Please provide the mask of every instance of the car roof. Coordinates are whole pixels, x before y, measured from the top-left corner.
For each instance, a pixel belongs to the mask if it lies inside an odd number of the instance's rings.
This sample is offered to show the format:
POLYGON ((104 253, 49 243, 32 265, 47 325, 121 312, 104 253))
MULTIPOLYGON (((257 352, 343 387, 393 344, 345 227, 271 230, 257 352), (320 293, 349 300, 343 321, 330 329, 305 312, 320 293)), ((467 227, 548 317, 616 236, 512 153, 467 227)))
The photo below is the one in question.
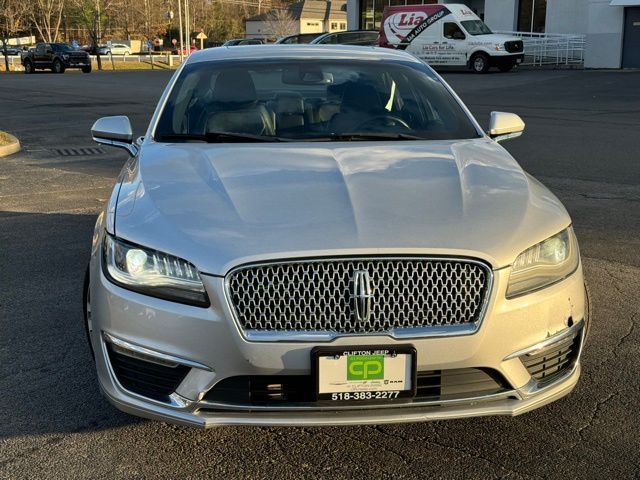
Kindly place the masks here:
POLYGON ((288 45, 272 44, 268 45, 245 46, 241 49, 222 47, 211 48, 197 51, 189 56, 187 63, 194 63, 210 61, 231 60, 293 59, 305 59, 312 58, 352 60, 389 61, 406 61, 420 63, 418 59, 409 53, 399 50, 367 46, 335 45, 293 44, 288 45))

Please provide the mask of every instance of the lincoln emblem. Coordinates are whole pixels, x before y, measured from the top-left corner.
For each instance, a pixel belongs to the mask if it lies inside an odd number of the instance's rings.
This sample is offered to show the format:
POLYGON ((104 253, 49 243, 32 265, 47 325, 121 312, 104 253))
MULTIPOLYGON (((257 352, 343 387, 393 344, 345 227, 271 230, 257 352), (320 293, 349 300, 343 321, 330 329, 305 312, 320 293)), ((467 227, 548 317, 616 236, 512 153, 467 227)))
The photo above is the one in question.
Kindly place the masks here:
POLYGON ((365 270, 356 270, 353 275, 352 294, 351 298, 353 299, 353 308, 356 320, 360 322, 366 322, 369 320, 371 312, 371 304, 373 296, 372 291, 370 274, 365 270))

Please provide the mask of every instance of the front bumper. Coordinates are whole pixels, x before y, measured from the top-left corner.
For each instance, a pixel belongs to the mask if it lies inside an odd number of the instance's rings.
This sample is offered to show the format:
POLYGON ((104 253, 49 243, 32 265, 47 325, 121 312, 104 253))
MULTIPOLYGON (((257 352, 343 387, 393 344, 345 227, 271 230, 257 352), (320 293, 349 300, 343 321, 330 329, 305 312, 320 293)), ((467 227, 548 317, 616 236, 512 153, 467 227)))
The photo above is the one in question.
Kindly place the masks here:
POLYGON ((220 382, 231 377, 246 375, 310 375, 311 349, 319 344, 304 341, 254 342, 246 339, 233 319, 224 294, 224 278, 205 276, 204 282, 211 301, 210 308, 191 307, 138 294, 113 285, 103 276, 98 256, 93 256, 91 264, 92 340, 101 390, 116 407, 131 414, 164 421, 206 427, 225 424, 244 425, 336 425, 393 423, 492 415, 518 415, 547 404, 569 393, 577 383, 580 373, 579 357, 588 316, 581 266, 572 276, 546 289, 512 300, 504 299, 509 269, 494 271, 494 283, 484 319, 477 332, 471 335, 425 337, 399 341, 385 335, 340 337, 322 345, 357 345, 410 343, 417 349, 417 371, 480 368, 495 370, 507 381, 509 387, 496 393, 445 400, 427 401, 362 408, 326 406, 313 407, 296 405, 274 407, 210 402, 204 396, 220 382), (113 339, 122 340, 124 346, 141 347, 149 354, 188 365, 188 372, 168 399, 158 400, 128 390, 118 381, 107 350, 113 339), (579 346, 574 360, 548 382, 536 381, 520 357, 533 347, 564 336, 569 331, 577 331, 579 346))
POLYGON ((515 54, 495 55, 490 56, 490 66, 495 67, 504 66, 508 66, 521 64, 524 60, 524 53, 519 53, 515 54))
POLYGON ((577 383, 580 375, 579 363, 568 375, 551 386, 541 391, 535 391, 535 387, 514 390, 508 397, 477 399, 450 405, 442 404, 407 406, 379 409, 374 408, 342 411, 330 410, 296 411, 249 411, 243 412, 202 409, 196 404, 186 404, 181 408, 171 408, 166 406, 148 403, 119 392, 107 388, 102 384, 102 391, 113 405, 122 411, 134 415, 155 420, 206 428, 222 425, 283 426, 329 426, 375 424, 406 423, 436 420, 456 419, 495 415, 519 415, 541 407, 565 396, 571 392, 577 383))
POLYGON ((63 60, 63 65, 67 68, 75 68, 86 67, 91 65, 91 62, 89 57, 80 57, 78 58, 70 58, 66 60, 63 60))

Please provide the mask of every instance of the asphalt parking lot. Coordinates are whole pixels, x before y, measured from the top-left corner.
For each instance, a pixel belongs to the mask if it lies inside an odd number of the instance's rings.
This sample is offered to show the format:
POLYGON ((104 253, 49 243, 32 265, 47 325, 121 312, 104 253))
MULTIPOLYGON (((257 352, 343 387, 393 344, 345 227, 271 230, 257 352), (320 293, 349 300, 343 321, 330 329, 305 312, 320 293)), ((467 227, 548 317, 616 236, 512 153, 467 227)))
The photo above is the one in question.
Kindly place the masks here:
POLYGON ((0 128, 21 138, 23 152, 0 160, 0 471, 0 478, 186 478, 209 477, 278 478, 369 478, 394 477, 487 479, 492 478, 640 478, 640 328, 640 157, 637 146, 640 124, 640 72, 526 71, 479 76, 458 72, 444 75, 484 126, 492 109, 519 113, 527 124, 524 137, 504 144, 524 168, 548 186, 563 201, 573 218, 590 287, 594 311, 590 336, 583 358, 583 376, 577 389, 568 397, 527 415, 386 426, 313 428, 221 428, 204 431, 137 419, 117 411, 100 396, 82 326, 81 289, 94 220, 107 198, 118 171, 126 159, 122 152, 93 145, 88 131, 96 117, 126 113, 141 136, 170 72, 134 72, 52 75, 0 75, 0 128))

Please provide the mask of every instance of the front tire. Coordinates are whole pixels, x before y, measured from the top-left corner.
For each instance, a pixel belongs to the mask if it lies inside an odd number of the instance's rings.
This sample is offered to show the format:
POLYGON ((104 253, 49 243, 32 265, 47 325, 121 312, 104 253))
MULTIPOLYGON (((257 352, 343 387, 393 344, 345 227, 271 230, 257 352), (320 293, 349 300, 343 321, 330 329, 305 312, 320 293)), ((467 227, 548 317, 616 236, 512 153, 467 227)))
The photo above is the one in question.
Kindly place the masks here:
POLYGON ((92 320, 92 313, 90 297, 90 273, 90 268, 91 267, 87 266, 84 279, 83 292, 83 302, 84 324, 84 328, 92 358, 95 360, 95 354, 91 340, 92 320))
POLYGON ((24 70, 25 74, 31 74, 34 72, 34 68, 33 63, 29 60, 28 60, 24 62, 24 70))
POLYGON ((64 73, 65 69, 65 68, 61 61, 56 59, 53 64, 52 71, 55 73, 59 74, 64 73))
POLYGON ((475 73, 485 73, 489 70, 490 66, 489 57, 486 53, 477 53, 472 56, 470 61, 470 65, 472 69, 475 73))
POLYGON ((591 329, 592 317, 593 313, 591 299, 591 293, 588 285, 585 281, 584 285, 585 293, 585 324, 584 343, 586 343, 590 333, 591 329))
POLYGON ((91 65, 84 67, 82 67, 82 72, 85 73, 91 73, 92 69, 91 65))

